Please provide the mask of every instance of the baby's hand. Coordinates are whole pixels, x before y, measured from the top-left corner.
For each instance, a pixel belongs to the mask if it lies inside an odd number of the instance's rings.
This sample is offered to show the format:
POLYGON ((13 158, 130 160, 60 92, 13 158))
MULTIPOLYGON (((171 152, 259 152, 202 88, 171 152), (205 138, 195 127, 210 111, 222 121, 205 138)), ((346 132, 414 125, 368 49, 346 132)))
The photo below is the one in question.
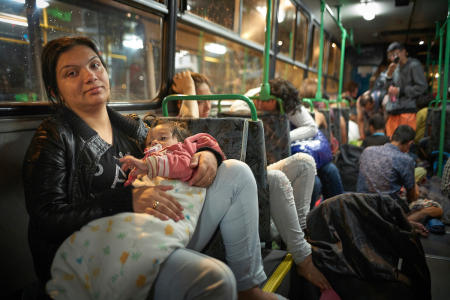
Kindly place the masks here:
POLYGON ((147 174, 148 170, 147 166, 145 162, 146 161, 141 160, 129 155, 127 155, 119 160, 122 164, 121 169, 125 171, 132 169, 128 176, 128 180, 125 182, 124 186, 127 186, 131 184, 136 179, 138 175, 145 174, 147 174))

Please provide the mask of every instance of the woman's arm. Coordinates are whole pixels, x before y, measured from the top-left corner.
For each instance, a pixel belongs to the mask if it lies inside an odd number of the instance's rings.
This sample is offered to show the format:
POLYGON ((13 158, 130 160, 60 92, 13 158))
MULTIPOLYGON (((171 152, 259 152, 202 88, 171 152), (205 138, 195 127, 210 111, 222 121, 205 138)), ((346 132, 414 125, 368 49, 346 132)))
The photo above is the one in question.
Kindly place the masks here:
POLYGON ((299 110, 296 110, 294 114, 288 115, 290 122, 298 128, 290 131, 290 137, 291 141, 301 140, 314 137, 317 133, 318 129, 317 125, 309 113, 301 106, 299 110))
MULTIPOLYGON (((195 84, 189 72, 185 70, 185 72, 178 73, 174 76, 172 88, 175 92, 186 95, 196 95, 195 84)), ((181 107, 180 106, 179 116, 182 117, 199 118, 199 110, 197 101, 191 101, 187 100, 182 102, 181 107)))
POLYGON ((43 238, 55 241, 60 241, 91 220, 120 211, 131 211, 132 207, 131 198, 131 189, 125 189, 116 194, 114 198, 106 197, 100 199, 81 188, 83 184, 79 181, 84 179, 75 177, 77 157, 73 145, 75 138, 67 129, 62 135, 55 123, 46 121, 37 131, 33 138, 26 155, 24 163, 23 176, 27 209, 32 223, 38 230, 43 238))

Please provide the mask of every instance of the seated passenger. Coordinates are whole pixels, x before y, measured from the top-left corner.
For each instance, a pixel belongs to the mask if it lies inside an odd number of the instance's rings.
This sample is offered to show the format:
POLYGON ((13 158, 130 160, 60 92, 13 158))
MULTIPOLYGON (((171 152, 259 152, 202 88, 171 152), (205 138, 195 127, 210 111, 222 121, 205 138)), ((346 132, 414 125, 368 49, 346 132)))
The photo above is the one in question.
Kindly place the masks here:
MULTIPOLYGON (((55 299, 113 299, 118 295, 124 299, 146 299, 150 289, 162 263, 177 248, 185 247, 195 229, 206 195, 206 188, 189 186, 186 182, 193 176, 194 170, 189 167, 193 155, 201 148, 211 149, 224 160, 225 157, 215 139, 207 134, 201 133, 187 138, 187 132, 181 123, 155 120, 147 134, 145 156, 143 160, 128 155, 119 159, 122 164, 122 170, 132 169, 124 186, 134 182, 135 187, 170 185, 173 189, 165 191, 182 205, 184 216, 171 221, 163 215, 162 220, 148 214, 138 214, 127 212, 93 220, 66 239, 57 251, 51 267, 52 278, 46 285, 47 292, 55 299), (110 249, 99 256, 98 249, 110 249), (92 274, 90 279, 85 279, 85 274, 92 274), (113 286, 110 284, 111 278, 115 278, 113 286), (84 284, 90 287, 83 290, 84 284), (146 175, 137 180, 139 175, 146 175), (70 276, 72 280, 66 280, 70 276)), ((151 207, 156 210, 160 204, 157 199, 151 207)))
MULTIPOLYGON (((140 156, 148 131, 142 122, 127 118, 107 107, 110 96, 110 85, 106 68, 99 51, 93 41, 84 37, 62 37, 45 44, 42 55, 42 74, 48 97, 55 106, 55 114, 41 124, 32 139, 24 160, 23 177, 26 204, 29 217, 29 241, 35 269, 39 280, 40 299, 45 299, 44 286, 50 277, 50 265, 59 246, 74 232, 93 220, 121 213, 147 213, 161 219, 178 220, 184 216, 180 204, 167 191, 173 186, 162 185, 132 189, 123 185, 127 174, 121 172, 117 160, 125 154, 140 156)), ((213 152, 206 150, 194 154, 189 166, 195 170, 188 184, 207 188, 206 196, 196 229, 186 249, 180 248, 172 252, 161 266, 153 286, 153 299, 237 299, 276 299, 276 295, 264 292, 258 287, 266 278, 263 268, 258 230, 257 186, 250 168, 242 162, 234 160, 220 161, 213 152), (228 266, 199 252, 204 249, 219 226, 223 237, 228 266)), ((105 249, 99 249, 101 255, 105 249)))
POLYGON ((385 135, 385 121, 383 115, 379 114, 374 114, 376 115, 371 116, 369 120, 369 128, 370 136, 367 136, 364 140, 361 146, 364 148, 371 146, 374 146, 383 145, 386 143, 390 142, 389 138, 385 135))
MULTIPOLYGON (((311 251, 310 245, 306 241, 304 235, 304 231, 306 227, 306 218, 309 208, 314 179, 315 169, 315 163, 313 158, 306 154, 299 153, 277 162, 267 167, 267 174, 270 194, 269 197, 271 216, 284 242, 286 243, 288 250, 292 255, 299 274, 323 290, 329 289, 330 285, 326 279, 317 269, 312 262, 311 251)), ((191 77, 188 72, 184 72, 175 75, 173 88, 176 92, 184 94, 190 91, 197 90, 202 94, 210 94, 210 91, 202 91, 197 87, 198 82, 191 77), (191 87, 195 84, 195 88, 191 87)), ((307 133, 308 130, 303 130, 303 132, 297 131, 295 135, 300 136, 307 133)), ((187 114, 190 116, 195 115, 195 112, 187 114)), ((313 120, 311 128, 315 127, 313 120)), ((248 107, 246 104, 242 107, 248 107)), ((195 107, 194 103, 191 107, 195 107)), ((305 113, 311 118, 307 112, 305 113)))
POLYGON ((417 200, 417 188, 415 182, 414 173, 415 163, 413 159, 407 154, 414 139, 415 133, 413 129, 406 125, 401 125, 395 131, 390 142, 382 146, 374 146, 366 148, 363 152, 360 158, 360 166, 357 187, 357 192, 368 193, 377 193, 388 194, 397 199, 405 212, 409 212, 408 203, 417 200), (403 186, 407 191, 406 197, 407 203, 400 197, 400 191, 403 186))
POLYGON ((356 104, 357 110, 357 122, 359 129, 360 135, 360 139, 364 140, 366 136, 370 134, 369 129, 369 124, 368 122, 371 116, 378 112, 375 102, 371 94, 370 89, 361 95, 358 99, 356 104))

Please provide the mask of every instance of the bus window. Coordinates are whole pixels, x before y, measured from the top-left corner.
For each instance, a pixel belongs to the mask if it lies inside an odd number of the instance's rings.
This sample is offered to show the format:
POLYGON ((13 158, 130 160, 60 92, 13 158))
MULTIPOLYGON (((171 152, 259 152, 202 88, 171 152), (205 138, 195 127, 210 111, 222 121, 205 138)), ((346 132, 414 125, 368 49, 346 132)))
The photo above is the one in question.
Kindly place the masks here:
POLYGON ((325 35, 324 37, 324 44, 322 67, 322 74, 326 74, 327 60, 328 62, 330 44, 329 40, 325 35))
POLYGON ((289 64, 278 59, 276 63, 275 78, 280 77, 289 81, 298 89, 300 89, 304 76, 304 69, 300 68, 297 66, 289 64))
POLYGON ((296 9, 290 0, 281 0, 279 6, 278 16, 277 17, 278 25, 277 46, 281 53, 287 55, 292 58, 293 57, 294 41, 295 21, 296 9))
POLYGON ((326 92, 330 97, 331 99, 335 99, 338 92, 338 83, 336 80, 329 78, 327 80, 326 88, 326 92))
POLYGON ((262 53, 258 51, 247 48, 239 44, 203 32, 183 24, 179 23, 177 28, 176 47, 175 72, 179 72, 184 70, 188 70, 201 73, 207 76, 213 84, 213 89, 215 93, 243 93, 250 88, 257 87, 261 82, 262 78, 263 62, 262 53))
POLYGON ((223 26, 227 28, 236 32, 238 31, 239 21, 239 7, 235 8, 237 1, 221 0, 217 0, 213 1, 209 0, 187 0, 187 11, 198 16, 207 20, 223 26))
POLYGON ((26 10, 24 4, 12 1, 0 1, 0 17, 2 21, 0 25, 0 101, 23 101, 36 100, 39 93, 39 86, 36 80, 36 72, 33 65, 30 46, 26 10))
MULTIPOLYGON (((51 40, 63 36, 85 35, 95 40, 101 50, 109 71, 111 86, 111 101, 127 101, 151 99, 156 95, 160 82, 160 63, 162 19, 151 14, 142 12, 136 13, 133 9, 122 10, 99 1, 87 1, 70 4, 63 1, 43 1, 45 7, 36 9, 39 17, 39 28, 34 28, 32 32, 37 32, 44 44, 51 40)), ((16 28, 10 27, 0 31, 0 44, 3 48, 1 53, 12 53, 16 55, 9 55, 8 60, 13 66, 10 72, 22 90, 13 89, 14 97, 8 96, 11 101, 43 101, 40 96, 38 84, 40 75, 33 73, 33 68, 26 68, 40 63, 35 61, 27 62, 34 57, 40 57, 40 52, 35 56, 29 56, 29 48, 34 47, 36 51, 40 51, 41 47, 36 47, 33 43, 29 44, 27 33, 31 28, 24 27, 26 31, 21 33, 13 38, 6 39, 15 33, 16 28), (14 62, 14 57, 18 57, 21 63, 14 62), (26 41, 25 45, 19 41, 26 41)), ((2 97, 10 91, 3 88, 4 83, 0 83, 2 97)), ((8 1, 7 7, 13 7, 14 1, 8 1)), ((25 13, 24 4, 20 4, 21 8, 25 13)))
POLYGON ((314 25, 313 28, 313 44, 312 55, 312 59, 310 59, 309 66, 313 68, 317 69, 318 65, 319 56, 320 46, 319 48, 320 42, 320 27, 316 25, 314 25))
POLYGON ((337 56, 337 47, 336 43, 332 42, 331 45, 331 47, 329 49, 328 64, 328 68, 327 73, 329 76, 336 76, 336 60, 338 59, 337 56))
POLYGON ((262 45, 264 45, 265 39, 266 16, 267 6, 266 0, 243 0, 242 18, 242 22, 241 37, 245 39, 253 41, 262 45))
POLYGON ((295 56, 295 60, 304 63, 306 58, 307 42, 308 33, 309 21, 305 14, 299 10, 298 15, 298 24, 296 32, 296 39, 295 56))

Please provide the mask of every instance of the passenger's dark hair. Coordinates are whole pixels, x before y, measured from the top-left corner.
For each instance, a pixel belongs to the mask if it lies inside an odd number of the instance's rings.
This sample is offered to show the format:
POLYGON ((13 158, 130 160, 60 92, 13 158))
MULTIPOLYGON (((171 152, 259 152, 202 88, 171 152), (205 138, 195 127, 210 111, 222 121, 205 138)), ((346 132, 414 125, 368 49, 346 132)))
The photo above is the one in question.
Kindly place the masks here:
POLYGON ((294 113, 302 103, 301 99, 300 99, 298 90, 293 86, 293 84, 286 80, 281 78, 276 78, 269 81, 270 87, 270 94, 281 99, 282 99, 284 107, 286 113, 294 113))
POLYGON ((62 105, 63 103, 58 90, 56 76, 56 67, 60 55, 74 47, 80 45, 89 47, 97 54, 104 68, 107 68, 105 63, 94 41, 87 37, 79 36, 74 37, 63 37, 55 39, 49 42, 44 46, 41 58, 42 74, 47 95, 52 104, 57 105, 62 105))
POLYGON ((385 127, 385 123, 384 116, 381 114, 377 114, 379 113, 375 114, 371 117, 370 116, 369 122, 369 126, 374 126, 372 127, 376 130, 384 129, 385 127))
POLYGON ((195 85, 196 93, 197 93, 198 86, 203 83, 207 84, 211 91, 212 89, 212 85, 209 79, 204 75, 199 73, 191 72, 191 76, 193 79, 195 85))
POLYGON ((415 133, 414 129, 407 125, 400 125, 394 132, 391 139, 393 141, 399 142, 401 144, 406 144, 411 141, 415 139, 415 133))
POLYGON ((360 100, 360 106, 364 107, 369 103, 373 103, 374 101, 373 96, 372 98, 371 92, 372 91, 368 90, 361 95, 360 100))
POLYGON ((160 118, 152 114, 148 114, 143 118, 145 123, 147 124, 149 128, 153 128, 159 125, 162 125, 167 124, 171 127, 172 131, 172 135, 175 136, 178 141, 181 142, 185 139, 190 136, 190 132, 187 128, 187 123, 182 121, 177 121, 160 118))

